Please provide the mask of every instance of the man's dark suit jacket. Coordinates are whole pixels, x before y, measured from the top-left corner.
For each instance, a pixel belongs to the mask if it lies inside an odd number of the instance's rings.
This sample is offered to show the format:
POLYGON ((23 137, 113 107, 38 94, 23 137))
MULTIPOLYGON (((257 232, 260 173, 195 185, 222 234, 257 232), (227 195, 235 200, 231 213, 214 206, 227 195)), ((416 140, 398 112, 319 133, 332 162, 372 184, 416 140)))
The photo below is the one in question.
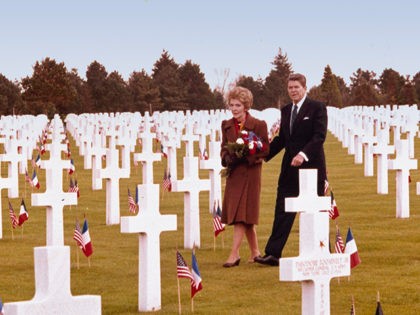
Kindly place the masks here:
POLYGON ((270 150, 269 154, 266 158, 267 161, 276 155, 283 149, 285 149, 284 156, 282 162, 278 185, 278 193, 286 197, 291 196, 297 196, 299 193, 299 169, 314 168, 318 170, 318 195, 324 195, 324 187, 326 178, 326 165, 323 144, 325 140, 327 132, 327 112, 326 107, 323 103, 306 98, 299 111, 293 126, 292 131, 290 131, 290 117, 293 104, 291 103, 282 108, 281 113, 281 124, 279 134, 270 144, 270 150), (300 167, 294 167, 290 165, 293 157, 300 152, 304 152, 309 161, 304 161, 300 167))

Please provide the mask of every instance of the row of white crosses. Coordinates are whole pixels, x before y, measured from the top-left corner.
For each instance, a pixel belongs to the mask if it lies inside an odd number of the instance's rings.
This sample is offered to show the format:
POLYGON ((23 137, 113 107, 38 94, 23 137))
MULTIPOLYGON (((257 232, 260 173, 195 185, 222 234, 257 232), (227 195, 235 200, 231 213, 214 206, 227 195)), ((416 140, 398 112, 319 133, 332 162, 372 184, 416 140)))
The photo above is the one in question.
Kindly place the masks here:
MULTIPOLYGON (((348 154, 355 154, 355 163, 362 163, 364 147, 365 161, 364 176, 373 176, 373 154, 377 155, 377 194, 388 194, 388 170, 396 170, 396 218, 408 218, 410 213, 409 192, 409 171, 417 168, 417 161, 414 157, 414 139, 418 131, 419 114, 416 106, 396 106, 391 110, 390 106, 370 107, 362 106, 339 108, 328 107, 329 128, 334 135, 341 141, 344 148, 348 147, 348 154), (389 135, 390 129, 393 133, 394 145, 389 144, 389 135), (389 155, 396 153, 396 158, 393 160, 389 159, 389 155), (401 133, 406 134, 407 139, 401 139, 401 133)), ((417 183, 417 194, 420 194, 420 183, 417 183)))
POLYGON ((173 231, 177 229, 177 219, 176 215, 160 215, 159 192, 159 184, 153 184, 153 163, 161 160, 161 154, 153 152, 153 142, 155 135, 151 130, 150 116, 145 114, 142 130, 140 137, 142 144, 142 152, 134 154, 134 161, 141 162, 142 168, 142 184, 137 186, 138 194, 138 202, 139 210, 141 208, 135 216, 127 216, 121 218, 121 233, 138 233, 139 237, 139 278, 138 307, 139 311, 155 311, 161 309, 161 289, 160 254, 160 234, 164 231, 173 231))
MULTIPOLYGON (((67 146, 59 141, 59 121, 56 117, 53 126, 52 144, 47 146, 51 156, 50 160, 42 162, 42 167, 46 169, 47 179, 46 192, 42 194, 33 194, 32 203, 39 206, 47 206, 47 247, 35 249, 36 294, 33 300, 27 302, 9 303, 8 312, 16 314, 21 312, 26 313, 30 310, 36 313, 46 309, 55 310, 58 302, 64 313, 77 313, 83 308, 83 313, 100 313, 100 297, 88 296, 75 298, 71 296, 69 288, 69 251, 63 245, 63 227, 62 216, 63 206, 77 203, 76 193, 66 193, 62 191, 62 170, 69 168, 69 161, 61 160, 61 151, 67 150, 67 146), (47 261, 46 267, 40 263, 47 261)), ((142 207, 142 211, 135 216, 121 218, 121 232, 126 233, 139 233, 139 311, 145 311, 156 310, 160 309, 160 253, 159 236, 161 231, 176 230, 176 216, 172 215, 161 216, 159 212, 159 190, 158 185, 153 184, 153 162, 160 160, 160 155, 153 152, 152 147, 153 134, 148 123, 148 117, 146 117, 141 135, 143 145, 142 153, 135 155, 134 159, 141 162, 143 166, 143 185, 138 185, 139 195, 139 203, 142 207)), ((193 155, 193 142, 198 137, 193 134, 193 120, 186 119, 185 132, 182 138, 186 145, 186 155, 184 159, 184 179, 174 181, 175 190, 184 191, 185 201, 191 208, 185 207, 183 211, 191 213, 185 223, 190 226, 185 232, 185 247, 199 245, 199 235, 191 225, 197 226, 199 232, 198 209, 195 213, 194 199, 198 203, 198 195, 202 186, 208 186, 208 180, 200 180, 198 176, 198 160, 193 155), (197 186, 193 183, 203 182, 197 186)), ((109 173, 120 171, 114 151, 113 137, 111 135, 109 148, 106 150, 109 173)), ((216 154, 220 149, 219 143, 219 149, 210 147, 210 156, 208 166, 203 160, 204 167, 216 172, 220 164, 215 166, 216 154)), ((326 290, 322 289, 320 300, 330 302, 323 298, 326 290)), ((215 130, 211 135, 211 142, 216 142, 215 130)), ((330 273, 330 277, 344 273, 330 273)))
MULTIPOLYGON (((143 169, 143 185, 138 185, 139 205, 141 209, 136 216, 121 217, 121 232, 126 233, 139 233, 139 310, 147 311, 160 309, 160 253, 159 236, 162 231, 176 230, 176 216, 162 216, 159 212, 159 185, 153 184, 153 163, 161 160, 161 154, 153 153, 153 141, 156 136, 151 130, 150 118, 146 112, 141 128, 140 137, 142 145, 142 152, 133 156, 134 162, 141 162, 143 169)), ((184 161, 187 171, 184 167, 184 180, 173 180, 173 191, 185 191, 184 197, 185 203, 184 209, 186 221, 185 238, 185 244, 187 248, 200 245, 199 230, 200 230, 199 221, 198 192, 195 180, 199 181, 198 174, 198 160, 193 155, 193 142, 195 137, 192 133, 192 121, 187 125, 185 135, 179 136, 185 143, 187 152, 184 161)), ((108 175, 100 175, 95 177, 108 178, 107 184, 116 177, 114 173, 121 172, 118 166, 118 155, 115 150, 109 150, 114 147, 113 140, 113 132, 110 132, 110 144, 107 150, 107 163, 108 175), (109 156, 114 152, 114 160, 109 156)), ((176 168, 176 154, 177 136, 172 136, 174 130, 182 132, 187 121, 185 117, 179 115, 175 116, 183 124, 174 122, 175 128, 170 127, 164 132, 160 129, 162 143, 169 144, 169 139, 173 138, 173 150, 168 150, 168 160, 172 159, 170 151, 175 153, 175 170, 176 168)), ((77 123, 73 121, 74 117, 68 119, 70 125, 68 129, 76 135, 80 135, 74 127, 77 123)), ((113 212, 115 216, 115 224, 119 223, 119 210, 113 212)), ((111 192, 119 190, 118 186, 107 191, 107 201, 111 192)), ((101 174, 105 170, 99 169, 92 172, 101 174)), ((130 139, 125 139, 130 142, 130 139)))
POLYGON ((9 315, 32 314, 101 314, 101 297, 88 295, 80 296, 72 296, 70 288, 70 246, 64 246, 63 217, 63 206, 77 204, 77 193, 63 192, 63 171, 70 168, 70 160, 62 160, 61 155, 62 151, 67 152, 67 143, 62 143, 64 137, 62 120, 56 115, 51 125, 51 143, 46 145, 46 149, 50 152, 50 160, 41 160, 41 167, 46 171, 46 189, 44 193, 32 194, 32 206, 46 206, 47 223, 46 236, 46 246, 34 248, 35 290, 35 295, 32 300, 19 302, 5 303, 4 312, 9 315))
POLYGON ((18 174, 25 174, 28 160, 31 160, 33 150, 36 146, 39 136, 41 136, 43 128, 47 125, 48 120, 46 116, 41 115, 39 116, 24 116, 20 117, 10 116, 2 116, 0 120, 0 143, 2 143, 4 153, 0 155, 0 163, 7 163, 8 172, 6 177, 0 176, 0 240, 3 236, 2 210, 1 199, 1 189, 8 189, 8 198, 15 198, 19 197, 19 178, 18 174))

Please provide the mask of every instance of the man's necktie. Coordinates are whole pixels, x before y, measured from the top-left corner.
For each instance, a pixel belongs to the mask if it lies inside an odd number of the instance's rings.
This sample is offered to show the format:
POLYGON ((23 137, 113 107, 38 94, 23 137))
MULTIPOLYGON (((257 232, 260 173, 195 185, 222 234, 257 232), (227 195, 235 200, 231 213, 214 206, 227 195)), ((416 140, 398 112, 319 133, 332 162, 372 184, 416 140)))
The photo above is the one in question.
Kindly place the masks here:
POLYGON ((297 105, 293 105, 293 107, 290 123, 290 130, 292 130, 294 122, 296 118, 297 114, 297 105))

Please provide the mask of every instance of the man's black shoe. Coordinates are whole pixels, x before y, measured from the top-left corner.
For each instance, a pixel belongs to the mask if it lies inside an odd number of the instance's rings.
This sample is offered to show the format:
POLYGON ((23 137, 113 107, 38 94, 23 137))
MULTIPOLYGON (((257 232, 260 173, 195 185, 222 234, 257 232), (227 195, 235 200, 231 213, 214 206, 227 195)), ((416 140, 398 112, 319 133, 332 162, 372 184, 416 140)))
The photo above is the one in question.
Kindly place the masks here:
POLYGON ((255 257, 254 261, 261 264, 265 265, 274 266, 279 266, 279 258, 277 258, 271 255, 265 255, 264 257, 258 256, 259 257, 255 257))

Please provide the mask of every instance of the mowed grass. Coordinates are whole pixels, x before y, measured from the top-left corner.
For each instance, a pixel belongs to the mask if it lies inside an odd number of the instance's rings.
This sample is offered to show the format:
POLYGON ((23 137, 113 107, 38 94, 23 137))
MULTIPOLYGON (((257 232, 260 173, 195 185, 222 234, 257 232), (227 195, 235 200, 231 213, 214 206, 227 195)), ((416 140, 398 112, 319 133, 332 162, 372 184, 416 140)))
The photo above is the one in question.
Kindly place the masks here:
MULTIPOLYGON (((420 178, 418 169, 411 171, 410 198, 410 219, 396 219, 395 182, 395 171, 389 171, 389 195, 376 194, 376 163, 374 177, 364 177, 362 164, 354 165, 354 159, 334 136, 329 133, 325 144, 329 180, 341 215, 334 221, 330 221, 330 241, 334 244, 336 223, 339 227, 344 240, 350 225, 358 248, 362 263, 351 271, 351 278, 332 279, 330 287, 331 314, 348 314, 353 296, 358 314, 374 314, 376 306, 376 295, 379 290, 383 309, 386 314, 415 314, 420 307, 419 285, 420 275, 420 245, 419 220, 420 196, 415 195, 416 183, 420 178)), ((64 243, 71 247, 71 289, 73 295, 93 294, 102 296, 102 314, 138 314, 138 289, 139 239, 138 234, 121 234, 119 225, 106 226, 105 221, 105 181, 102 190, 91 191, 91 170, 83 170, 83 159, 71 139, 72 157, 75 162, 80 194, 78 206, 64 207, 64 243), (72 236, 76 217, 82 221, 85 213, 88 220, 94 252, 90 260, 90 268, 86 259, 80 251, 80 269, 76 264, 76 247, 72 236)), ((228 227, 216 240, 216 248, 214 249, 212 218, 209 212, 208 192, 201 192, 200 198, 201 247, 195 250, 199 268, 203 281, 203 290, 194 297, 194 314, 301 314, 301 284, 297 282, 280 282, 278 268, 247 263, 249 252, 245 241, 242 246, 240 267, 226 269, 221 266, 228 256, 232 239, 232 227, 228 227)), ((0 241, 0 296, 4 302, 31 300, 35 292, 33 247, 46 246, 46 207, 31 207, 30 188, 24 185, 24 175, 19 175, 21 196, 25 196, 25 200, 30 216, 23 229, 15 229, 13 241, 8 209, 7 190, 2 189, 2 201, 3 237, 0 241)), ((187 263, 191 266, 191 250, 183 248, 184 210, 184 193, 173 192, 161 194, 160 201, 160 213, 177 215, 177 231, 162 232, 160 239, 161 253, 161 314, 174 314, 178 312, 176 265, 176 247, 180 250, 187 263)), ((281 160, 281 155, 263 166, 260 223, 258 227, 259 243, 262 252, 271 230, 277 183, 281 160)), ((120 180, 120 203, 122 216, 128 216, 127 187, 135 194, 135 185, 142 182, 142 167, 132 167, 131 178, 120 180)), ((298 256, 299 226, 297 217, 284 252, 284 257, 298 256)), ((183 314, 191 314, 190 293, 190 282, 185 279, 179 279, 183 314)), ((161 184, 167 160, 154 163, 154 183, 161 184)), ((178 178, 183 179, 182 157, 185 147, 178 151, 178 178)), ((40 192, 45 191, 45 173, 42 169, 38 174, 42 185, 40 192)), ((19 211, 20 198, 11 199, 15 212, 19 211)), ((66 173, 63 177, 63 188, 67 191, 69 179, 66 173)), ((6 177, 7 169, 3 162, 1 175, 6 177)), ((207 171, 200 170, 201 178, 208 178, 207 171)), ((420 144, 416 138, 416 149, 420 144)))

